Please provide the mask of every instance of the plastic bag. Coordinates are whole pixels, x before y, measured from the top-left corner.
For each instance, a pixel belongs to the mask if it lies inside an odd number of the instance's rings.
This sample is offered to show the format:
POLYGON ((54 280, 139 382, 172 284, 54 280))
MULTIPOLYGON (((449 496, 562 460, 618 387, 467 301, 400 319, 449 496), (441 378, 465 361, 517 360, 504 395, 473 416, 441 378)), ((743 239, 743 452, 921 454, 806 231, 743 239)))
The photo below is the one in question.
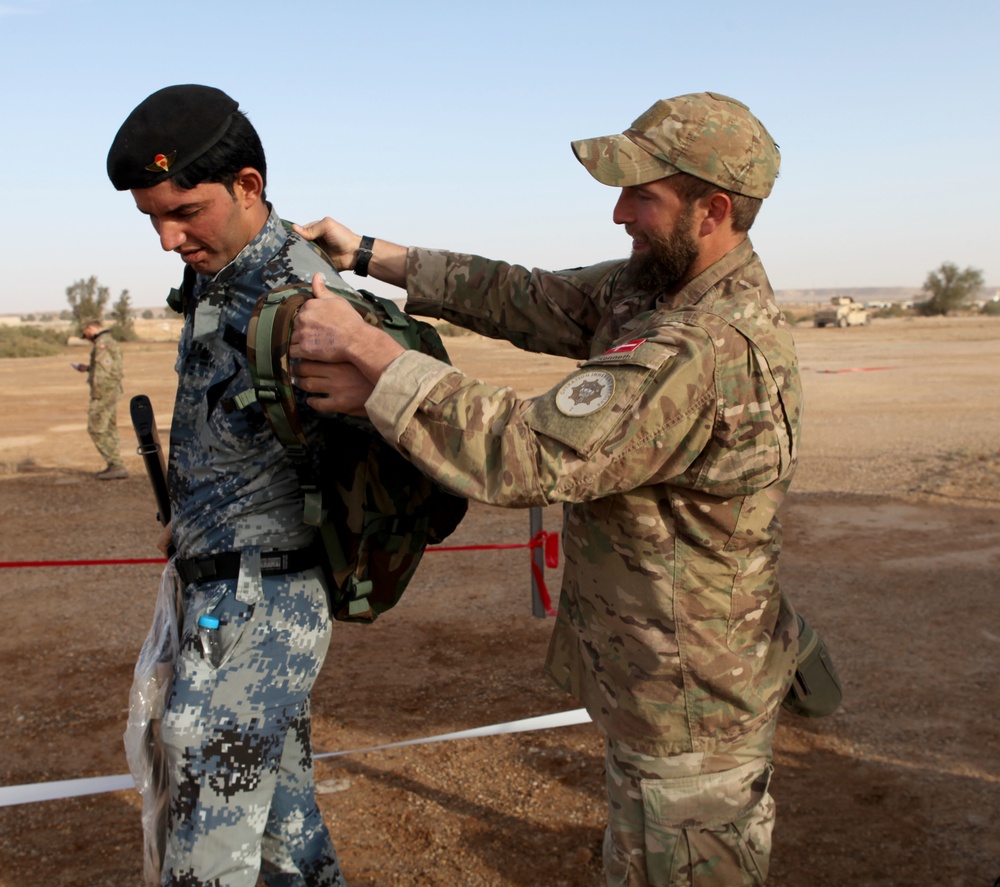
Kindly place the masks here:
POLYGON ((135 665, 133 682, 130 693, 128 722, 124 736, 125 749, 131 775, 142 798, 144 884, 148 887, 159 887, 168 815, 169 790, 165 756, 160 739, 159 729, 172 683, 173 672, 179 648, 179 624, 181 620, 181 583, 171 558, 162 575, 151 627, 135 665))

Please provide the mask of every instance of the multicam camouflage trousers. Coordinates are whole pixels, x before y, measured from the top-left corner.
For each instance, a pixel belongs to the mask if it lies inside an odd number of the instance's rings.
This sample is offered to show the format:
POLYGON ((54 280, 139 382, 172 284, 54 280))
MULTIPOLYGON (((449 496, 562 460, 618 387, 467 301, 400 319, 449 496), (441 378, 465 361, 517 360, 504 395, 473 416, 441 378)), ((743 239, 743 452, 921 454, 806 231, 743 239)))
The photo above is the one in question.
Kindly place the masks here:
POLYGON ((118 395, 115 391, 112 395, 90 399, 88 411, 88 432, 100 455, 106 460, 108 467, 124 467, 120 452, 120 444, 117 426, 117 405, 118 395))
POLYGON ((316 803, 310 735, 309 695, 327 652, 331 630, 325 589, 318 570, 268 578, 251 584, 250 604, 237 599, 234 581, 190 586, 185 592, 185 614, 181 648, 162 729, 170 776, 170 808, 161 884, 189 887, 255 887, 259 871, 268 887, 343 887, 344 882, 334 848, 316 803), (198 628, 197 621, 203 613, 219 618, 219 629, 198 628))
POLYGON ((767 877, 775 808, 767 789, 771 773, 770 754, 773 725, 737 750, 721 754, 691 753, 665 757, 644 756, 619 742, 607 742, 606 760, 610 823, 605 835, 603 855, 608 887, 758 887, 767 877))

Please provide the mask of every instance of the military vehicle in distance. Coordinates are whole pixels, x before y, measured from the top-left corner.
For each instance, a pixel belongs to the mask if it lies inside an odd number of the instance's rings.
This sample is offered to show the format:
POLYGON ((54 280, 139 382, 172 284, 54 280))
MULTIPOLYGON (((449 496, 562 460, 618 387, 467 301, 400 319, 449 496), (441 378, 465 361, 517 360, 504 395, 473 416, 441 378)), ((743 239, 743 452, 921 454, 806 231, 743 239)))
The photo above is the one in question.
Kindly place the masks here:
POLYGON ((831 306, 820 308, 814 314, 814 327, 836 326, 841 328, 858 325, 869 325, 871 320, 870 313, 863 303, 855 302, 851 296, 836 296, 831 299, 831 306))

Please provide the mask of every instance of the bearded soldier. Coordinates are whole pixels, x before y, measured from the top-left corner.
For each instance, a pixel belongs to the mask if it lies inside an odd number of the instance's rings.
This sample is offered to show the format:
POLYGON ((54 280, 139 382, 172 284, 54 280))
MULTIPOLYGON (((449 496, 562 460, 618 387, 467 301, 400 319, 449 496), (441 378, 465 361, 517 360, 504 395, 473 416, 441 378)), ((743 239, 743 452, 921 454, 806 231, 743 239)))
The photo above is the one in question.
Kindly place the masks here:
POLYGON ((774 817, 770 786, 774 724, 796 668, 799 635, 795 614, 776 582, 781 530, 776 518, 796 463, 801 391, 793 338, 747 232, 778 175, 779 148, 747 106, 721 94, 699 93, 658 101, 621 134, 573 142, 575 156, 598 182, 620 189, 612 218, 631 238, 631 257, 553 273, 454 252, 406 247, 355 233, 329 218, 300 230, 321 243, 340 271, 351 270, 406 288, 408 312, 437 317, 526 349, 576 358, 580 367, 543 396, 527 399, 396 345, 319 286, 298 317, 292 355, 301 359, 298 382, 318 410, 366 413, 384 437, 430 476, 464 496, 498 506, 524 507, 564 503, 565 572, 547 666, 555 681, 579 699, 605 737, 609 820, 603 856, 608 885, 757 885, 766 878, 774 817))

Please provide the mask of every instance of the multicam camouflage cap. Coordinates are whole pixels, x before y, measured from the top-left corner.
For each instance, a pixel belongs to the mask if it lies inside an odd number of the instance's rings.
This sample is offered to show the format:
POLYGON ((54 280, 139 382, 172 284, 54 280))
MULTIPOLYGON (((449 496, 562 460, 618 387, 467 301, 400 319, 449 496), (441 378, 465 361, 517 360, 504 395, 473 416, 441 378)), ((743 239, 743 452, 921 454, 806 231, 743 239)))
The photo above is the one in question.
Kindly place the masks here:
POLYGON ((622 134, 574 141, 571 145, 576 156, 595 179, 604 184, 619 187, 643 184, 683 172, 715 184, 724 189, 751 197, 764 198, 770 194, 780 165, 779 148, 761 122, 739 101, 720 94, 705 92, 660 100, 642 115, 622 134))

